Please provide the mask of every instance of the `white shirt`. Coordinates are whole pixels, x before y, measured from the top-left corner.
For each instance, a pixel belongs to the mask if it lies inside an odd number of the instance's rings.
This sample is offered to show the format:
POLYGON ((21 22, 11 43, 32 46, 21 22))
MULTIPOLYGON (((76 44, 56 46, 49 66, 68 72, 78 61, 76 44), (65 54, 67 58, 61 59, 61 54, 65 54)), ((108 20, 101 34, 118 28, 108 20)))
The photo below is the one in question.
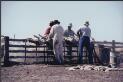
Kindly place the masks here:
POLYGON ((88 27, 82 27, 84 28, 80 28, 80 31, 84 34, 81 36, 88 36, 90 39, 91 35, 91 29, 88 27))
POLYGON ((53 26, 52 27, 50 31, 49 37, 55 39, 53 40, 63 41, 63 37, 64 31, 63 27, 58 24, 57 24, 53 26))

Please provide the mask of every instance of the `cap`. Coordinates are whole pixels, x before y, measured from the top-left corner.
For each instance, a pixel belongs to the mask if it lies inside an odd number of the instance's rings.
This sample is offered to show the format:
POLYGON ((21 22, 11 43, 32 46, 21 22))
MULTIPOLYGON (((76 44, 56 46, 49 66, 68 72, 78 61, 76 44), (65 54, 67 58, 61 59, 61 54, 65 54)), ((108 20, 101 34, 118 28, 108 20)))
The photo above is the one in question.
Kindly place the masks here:
POLYGON ((89 25, 89 21, 86 21, 84 25, 89 25))
POLYGON ((72 23, 68 23, 70 24, 68 26, 72 27, 72 23))

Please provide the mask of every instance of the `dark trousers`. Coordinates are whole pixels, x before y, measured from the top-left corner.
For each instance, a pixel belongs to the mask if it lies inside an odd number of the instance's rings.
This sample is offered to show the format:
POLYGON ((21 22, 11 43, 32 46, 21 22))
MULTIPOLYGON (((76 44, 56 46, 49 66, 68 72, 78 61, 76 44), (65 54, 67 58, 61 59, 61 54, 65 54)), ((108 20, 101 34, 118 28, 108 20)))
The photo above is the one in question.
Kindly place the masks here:
POLYGON ((79 46, 79 63, 82 64, 83 64, 83 47, 85 46, 89 54, 88 53, 89 64, 93 64, 93 60, 92 53, 90 46, 90 38, 86 36, 82 36, 84 37, 80 37, 79 46))
POLYGON ((72 46, 74 46, 74 44, 73 43, 69 41, 65 41, 67 46, 68 47, 66 47, 68 51, 67 54, 68 56, 69 54, 69 58, 71 61, 72 57, 72 46))
POLYGON ((67 55, 69 55, 70 62, 72 59, 72 46, 70 45, 68 45, 67 50, 68 50, 67 55))
POLYGON ((48 50, 53 50, 53 40, 51 38, 50 40, 45 42, 46 46, 47 44, 48 50))

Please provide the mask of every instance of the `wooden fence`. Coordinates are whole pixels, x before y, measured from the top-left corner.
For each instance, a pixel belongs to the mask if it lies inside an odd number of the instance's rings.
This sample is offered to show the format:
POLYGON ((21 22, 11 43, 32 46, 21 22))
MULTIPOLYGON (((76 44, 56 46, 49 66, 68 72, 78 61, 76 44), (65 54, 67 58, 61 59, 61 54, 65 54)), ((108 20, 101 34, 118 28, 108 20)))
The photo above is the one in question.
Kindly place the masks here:
MULTIPOLYGON (((54 61, 54 57, 53 52, 52 50, 48 50, 46 45, 39 45, 41 46, 33 45, 27 45, 27 39, 11 39, 7 36, 3 39, 5 39, 5 50, 4 61, 4 65, 7 66, 10 64, 10 59, 20 58, 24 58, 24 62, 22 63, 26 64, 26 59, 29 58, 42 58, 43 61, 41 62, 37 62, 40 63, 45 63, 45 64, 49 63, 53 63, 54 61), (10 44, 10 40, 12 42, 22 42, 25 44, 23 45, 18 45, 10 44), (24 48, 24 50, 12 50, 9 48, 13 48, 11 47, 18 48, 24 48), (35 56, 27 56, 27 53, 35 53, 35 56), (15 56, 10 56, 9 54, 11 53, 17 53, 17 55, 15 56), (23 53, 26 55, 22 56, 18 56, 18 53, 23 53), (27 49, 30 48, 35 48, 35 51, 31 51, 27 49), (42 53, 43 55, 38 56, 39 53, 42 53), (38 50, 38 48, 42 48, 42 50, 38 50), (50 61, 51 59, 52 57, 52 61, 50 61)), ((98 46, 95 44, 100 44, 102 45, 107 44, 111 44, 104 47, 112 48, 115 52, 115 48, 123 48, 123 46, 118 46, 115 44, 119 44, 123 45, 123 43, 119 42, 115 42, 114 40, 111 42, 98 42, 100 41, 94 42, 96 48, 98 46)), ((68 62, 71 64, 74 63, 78 63, 79 54, 78 53, 78 46, 73 46, 72 47, 76 49, 74 50, 72 50, 72 54, 73 52, 77 54, 76 55, 72 55, 72 58, 76 58, 76 61, 73 62, 72 60, 68 62)), ((95 49, 93 49, 93 60, 95 64, 101 64, 101 62, 99 58, 96 53, 95 49)), ((69 57, 70 56, 65 54, 69 51, 65 48, 68 46, 64 45, 64 57, 65 59, 69 57)), ((87 60, 87 51, 86 50, 82 53, 85 53, 86 55, 84 55, 86 60, 87 60)), ((86 62, 87 64, 87 61, 86 62)))

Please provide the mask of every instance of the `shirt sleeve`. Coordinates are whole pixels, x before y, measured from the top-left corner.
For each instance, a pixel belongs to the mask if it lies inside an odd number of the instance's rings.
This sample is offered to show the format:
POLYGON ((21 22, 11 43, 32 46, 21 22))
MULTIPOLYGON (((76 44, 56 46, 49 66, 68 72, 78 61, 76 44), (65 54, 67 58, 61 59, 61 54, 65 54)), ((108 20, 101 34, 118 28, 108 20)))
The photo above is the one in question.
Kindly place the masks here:
POLYGON ((84 30, 84 28, 81 28, 81 32, 85 31, 84 30))
POLYGON ((52 38, 54 35, 54 27, 52 27, 49 34, 49 38, 52 38))
POLYGON ((77 34, 80 34, 78 33, 82 30, 81 29, 80 27, 77 31, 77 34))
POLYGON ((48 35, 50 33, 51 27, 48 27, 45 32, 44 35, 48 35))

